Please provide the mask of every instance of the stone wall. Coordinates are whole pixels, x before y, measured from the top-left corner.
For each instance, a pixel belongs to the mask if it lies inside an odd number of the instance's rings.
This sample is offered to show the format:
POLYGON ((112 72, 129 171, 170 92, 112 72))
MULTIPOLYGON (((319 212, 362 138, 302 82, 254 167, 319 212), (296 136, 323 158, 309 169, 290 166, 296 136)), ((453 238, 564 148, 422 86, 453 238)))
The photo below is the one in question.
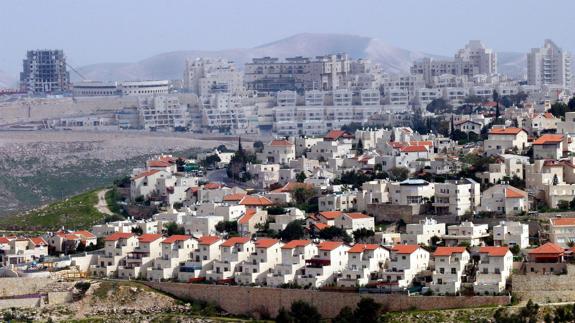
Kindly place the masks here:
POLYGON ((40 290, 52 283, 54 283, 54 280, 47 278, 43 277, 35 278, 13 278, 0 278, 0 297, 32 294, 36 293, 40 290))
POLYGON ((413 219, 414 215, 423 214, 427 214, 430 212, 430 208, 428 204, 412 205, 404 205, 382 204, 368 204, 367 209, 367 213, 375 217, 375 222, 394 222, 403 219, 407 223, 414 223, 413 219))
POLYGON ((512 277, 513 292, 524 301, 531 299, 535 302, 541 303, 554 302, 560 302, 575 301, 575 265, 567 265, 567 275, 544 275, 540 274, 514 275, 512 277))
POLYGON ((32 298, 10 299, 0 299, 0 309, 14 308, 37 307, 41 306, 41 301, 42 301, 41 297, 30 297, 32 298))
POLYGON ((234 314, 248 314, 265 313, 274 317, 282 307, 289 308, 293 301, 302 300, 314 305, 325 318, 334 318, 344 306, 349 306, 353 309, 362 297, 370 297, 382 304, 387 311, 398 311, 416 309, 425 310, 472 307, 492 305, 505 305, 509 303, 509 296, 474 296, 470 297, 460 296, 455 297, 443 296, 416 296, 348 293, 340 292, 324 292, 313 290, 266 288, 258 288, 239 286, 231 286, 157 282, 145 282, 149 287, 165 292, 183 300, 202 300, 216 303, 227 312, 234 314))

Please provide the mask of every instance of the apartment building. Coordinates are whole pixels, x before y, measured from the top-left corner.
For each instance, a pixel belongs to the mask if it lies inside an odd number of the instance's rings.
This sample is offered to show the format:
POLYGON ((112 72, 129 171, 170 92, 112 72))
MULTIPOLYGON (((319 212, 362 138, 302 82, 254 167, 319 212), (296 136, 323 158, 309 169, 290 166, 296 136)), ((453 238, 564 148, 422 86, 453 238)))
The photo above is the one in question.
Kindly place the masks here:
POLYGON ((187 107, 180 103, 178 96, 173 96, 161 95, 163 96, 144 97, 140 97, 138 101, 138 110, 143 128, 146 130, 166 130, 183 129, 187 127, 189 119, 187 107))
POLYGON ((278 239, 261 238, 255 241, 255 251, 244 261, 240 263, 238 271, 235 276, 235 281, 239 284, 247 285, 254 284, 264 285, 267 280, 268 274, 271 274, 275 266, 282 263, 282 257, 281 248, 283 244, 278 239))
POLYGON ((104 253, 98 256, 97 264, 90 266, 91 275, 98 277, 116 277, 118 267, 123 259, 124 261, 129 253, 135 250, 138 245, 138 239, 134 234, 125 232, 117 232, 105 237, 104 253))
POLYGON ((481 204, 478 211, 491 212, 500 214, 504 214, 507 216, 520 214, 529 210, 528 196, 527 192, 506 184, 497 184, 485 190, 481 196, 481 204))
POLYGON ((559 159, 563 157, 564 153, 564 140, 567 138, 563 135, 559 134, 545 134, 532 142, 533 148, 533 159, 559 159))
POLYGON ((478 74, 489 75, 497 74, 497 54, 491 49, 486 47, 481 41, 477 40, 470 40, 465 47, 461 49, 455 54, 455 58, 464 61, 470 61, 476 69, 478 74))
POLYGON ((403 290, 412 286, 413 281, 418 274, 428 269, 430 257, 430 253, 418 245, 393 245, 390 251, 390 260, 386 270, 382 274, 382 278, 381 285, 388 286, 390 290, 403 290))
POLYGON ((422 204, 431 200, 435 193, 435 183, 431 183, 421 179, 408 179, 398 183, 394 182, 389 184, 389 192, 391 204, 402 205, 422 204))
POLYGON ((198 238, 197 249, 192 251, 190 259, 180 266, 177 275, 178 282, 188 282, 201 281, 206 279, 206 272, 213 270, 213 265, 216 259, 220 259, 220 246, 224 241, 216 236, 205 235, 198 238))
POLYGON ((364 229, 368 230, 375 231, 375 218, 371 216, 362 213, 356 212, 350 213, 342 213, 341 216, 337 217, 334 222, 334 226, 338 227, 345 230, 348 234, 352 234, 356 230, 364 229))
POLYGON ((518 222, 510 221, 502 221, 497 225, 493 227, 493 238, 495 246, 507 246, 512 247, 516 245, 523 249, 527 248, 530 245, 529 240, 529 225, 518 222))
POLYGON ((461 216, 466 213, 475 211, 480 203, 480 185, 471 178, 467 178, 459 180, 448 180, 443 183, 435 183, 435 196, 433 204, 436 214, 447 214, 461 216))
POLYGON ((223 93, 240 94, 244 92, 243 79, 243 73, 237 71, 233 62, 225 59, 217 58, 198 58, 186 60, 186 64, 184 72, 184 88, 200 96, 206 96, 215 93, 223 93))
POLYGON ((513 255, 507 247, 481 247, 479 250, 480 259, 479 260, 478 270, 476 274, 476 280, 474 283, 474 292, 477 294, 498 294, 504 291, 506 287, 507 281, 511 274, 513 267, 513 255))
POLYGON ((206 271, 206 279, 209 281, 226 281, 234 279, 234 274, 240 271, 239 264, 248 258, 251 254, 255 252, 255 244, 247 237, 232 237, 220 244, 220 257, 213 262, 213 268, 206 271))
POLYGON ((465 247, 438 247, 434 253, 435 269, 433 272, 433 281, 430 285, 432 291, 437 294, 444 295, 451 295, 459 293, 464 275, 465 269, 470 260, 470 255, 465 247))
POLYGON ((20 75, 20 85, 21 91, 34 95, 43 94, 60 94, 70 91, 70 76, 67 67, 66 59, 63 50, 29 50, 23 62, 23 69, 20 75))
POLYGON ((274 139, 269 144, 265 145, 262 152, 257 154, 257 159, 265 163, 287 165, 296 158, 295 146, 294 143, 284 139, 274 139))
POLYGON ((550 85, 558 85, 564 88, 570 88, 572 84, 571 54, 557 46, 552 40, 546 39, 542 48, 534 48, 527 55, 527 67, 528 84, 537 86, 550 85))
POLYGON ((268 275, 266 281, 268 286, 275 287, 294 282, 296 278, 296 276, 301 275, 301 272, 306 265, 306 260, 314 257, 318 255, 318 247, 310 240, 291 240, 283 245, 281 248, 281 263, 275 265, 272 273, 268 275))
POLYGON ((346 267, 337 278, 337 286, 347 287, 366 286, 373 278, 377 278, 389 259, 389 251, 386 249, 376 244, 356 244, 347 251, 348 259, 346 267))
POLYGON ((526 131, 520 128, 510 127, 506 128, 492 128, 488 134, 488 139, 484 141, 484 150, 490 155, 504 153, 509 150, 516 150, 521 151, 526 149, 528 141, 528 135, 526 131))
POLYGON ((439 238, 446 234, 446 227, 445 223, 438 223, 435 219, 431 218, 425 218, 424 220, 420 220, 419 223, 411 223, 406 225, 406 233, 401 233, 401 243, 409 245, 422 245, 422 244, 430 246, 432 245, 432 238, 435 237, 439 238))
POLYGON ((48 244, 43 237, 33 237, 31 238, 24 238, 4 239, 3 243, 7 245, 3 253, 2 262, 2 266, 7 267, 17 267, 23 265, 27 265, 33 262, 36 262, 40 260, 44 257, 48 256, 48 244))
POLYGON ((341 242, 331 241, 324 241, 318 244, 318 254, 306 260, 306 265, 302 270, 300 275, 297 276, 296 281, 300 286, 310 286, 316 288, 336 282, 337 273, 345 268, 347 264, 347 252, 350 248, 341 242))
POLYGON ((139 240, 137 246, 132 251, 128 252, 125 258, 120 261, 120 265, 118 267, 117 274, 118 278, 125 279, 143 279, 147 278, 148 269, 153 265, 156 258, 161 257, 162 253, 162 248, 161 243, 163 239, 162 234, 144 234, 136 238, 139 240))
POLYGON ((173 235, 161 241, 161 257, 156 258, 154 261, 153 266, 147 269, 147 278, 152 281, 159 281, 173 279, 178 277, 179 267, 191 257, 191 252, 197 249, 198 241, 190 235, 173 235))
POLYGON ((442 237, 445 242, 446 246, 451 246, 466 245, 471 247, 476 246, 482 245, 484 239, 489 236, 487 224, 479 224, 477 225, 469 221, 464 221, 457 225, 452 225, 447 227, 447 234, 442 237))
POLYGON ((575 218, 551 218, 549 221, 549 241, 564 248, 568 248, 568 244, 572 241, 575 242, 575 218))

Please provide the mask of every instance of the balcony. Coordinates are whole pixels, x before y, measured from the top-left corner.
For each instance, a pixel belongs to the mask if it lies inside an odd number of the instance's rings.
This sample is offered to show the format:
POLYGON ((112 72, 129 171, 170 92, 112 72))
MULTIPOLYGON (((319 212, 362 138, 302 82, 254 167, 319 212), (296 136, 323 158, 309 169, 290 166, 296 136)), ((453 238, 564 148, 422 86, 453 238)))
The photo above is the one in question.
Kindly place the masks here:
POLYGON ((201 266, 183 266, 179 268, 180 273, 181 272, 185 272, 190 273, 203 269, 202 268, 201 266))
POLYGON ((320 268, 325 266, 329 266, 331 265, 331 261, 329 259, 325 259, 314 258, 306 260, 306 265, 307 267, 316 268, 320 268))

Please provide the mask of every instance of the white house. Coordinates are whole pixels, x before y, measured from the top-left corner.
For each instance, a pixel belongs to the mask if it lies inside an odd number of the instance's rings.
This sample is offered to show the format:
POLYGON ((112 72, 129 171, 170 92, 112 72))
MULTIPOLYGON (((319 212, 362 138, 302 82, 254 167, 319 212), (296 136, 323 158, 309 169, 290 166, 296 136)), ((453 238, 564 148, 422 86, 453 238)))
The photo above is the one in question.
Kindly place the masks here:
POLYGON ((422 244, 430 246, 432 243, 431 239, 434 237, 441 238, 446 232, 446 227, 445 223, 438 223, 435 219, 431 218, 425 218, 424 220, 420 220, 419 223, 406 225, 406 233, 403 233, 400 235, 402 244, 416 245, 420 245, 422 244))
POLYGON ((516 245, 523 249, 527 248, 529 245, 529 225, 518 222, 508 221, 501 221, 500 224, 493 227, 493 238, 495 246, 507 246, 511 247, 516 245))
POLYGON ((300 275, 303 268, 305 267, 307 259, 311 259, 317 255, 318 255, 318 250, 317 245, 310 240, 293 240, 288 242, 281 247, 281 263, 276 265, 272 274, 269 274, 266 281, 268 286, 277 287, 287 283, 291 283, 295 281, 296 275, 300 275))
POLYGON ((474 284, 474 292, 477 294, 498 294, 504 291, 506 286, 507 280, 511 274, 513 266, 513 255, 507 247, 493 247, 481 247, 479 250, 480 257, 478 270, 476 274, 476 281, 474 284))
POLYGON ((489 236, 487 224, 482 224, 476 225, 469 221, 465 221, 460 224, 448 226, 447 230, 447 234, 442 237, 445 242, 446 246, 457 246, 462 244, 466 244, 470 246, 478 246, 483 243, 483 239, 489 236))
POLYGON ((256 284, 265 285, 267 277, 272 271, 276 265, 282 263, 282 257, 281 248, 282 244, 278 239, 261 238, 255 241, 255 252, 249 256, 246 260, 240 263, 240 270, 236 273, 235 278, 236 282, 243 285, 256 284))
POLYGON ((220 281, 233 280, 234 274, 240 270, 238 264, 247 259, 255 250, 255 246, 249 237, 232 237, 220 244, 220 255, 219 259, 215 260, 213 265, 213 269, 206 272, 206 279, 209 281, 220 281))
POLYGON ((154 264, 148 269, 147 278, 152 281, 158 281, 176 278, 178 277, 179 268, 184 262, 190 258, 191 252, 197 248, 198 242, 196 239, 188 235, 172 235, 162 241, 162 255, 154 260, 154 264))
POLYGON ((349 247, 341 242, 329 241, 323 241, 318 246, 318 254, 306 260, 306 265, 302 270, 300 275, 298 275, 296 280, 299 285, 304 286, 309 286, 317 288, 330 283, 335 283, 336 279, 336 273, 344 269, 347 264, 347 251, 349 247))
POLYGON ((341 273, 337 279, 337 285, 346 287, 365 286, 372 280, 372 276, 377 277, 384 267, 389 258, 389 251, 378 245, 374 244, 356 244, 347 251, 348 259, 347 266, 341 273))
POLYGON ((414 279, 419 273, 428 269, 430 257, 429 252, 417 245, 395 245, 391 248, 390 255, 390 260, 386 270, 382 274, 383 279, 381 284, 389 286, 390 289, 395 290, 400 290, 405 289, 411 286, 414 279))
POLYGON ((125 279, 146 279, 147 271, 153 264, 155 259, 161 256, 162 251, 161 242, 163 239, 162 235, 158 234, 143 234, 138 237, 138 244, 132 251, 128 252, 125 258, 121 260, 121 264, 118 268, 117 273, 118 278, 125 279))
POLYGON ((493 212, 508 215, 516 215, 528 211, 528 196, 527 192, 506 184, 497 184, 485 190, 481 196, 481 204, 479 210, 486 212, 493 212))
POLYGON ((450 295, 458 293, 461 288, 462 278, 466 265, 469 263, 470 255, 465 247, 438 247, 433 255, 435 260, 435 269, 433 272, 433 281, 430 286, 432 291, 435 293, 443 295, 450 294, 450 295))
POLYGON ((335 226, 345 230, 350 234, 355 230, 364 229, 368 230, 375 231, 375 221, 374 217, 364 214, 357 212, 352 213, 342 213, 339 217, 335 218, 334 225, 335 226))
POLYGON ((179 267, 178 276, 178 281, 185 282, 191 282, 205 280, 207 271, 212 270, 214 261, 220 258, 220 245, 224 242, 219 237, 206 235, 198 238, 198 244, 197 249, 192 251, 190 259, 179 267))

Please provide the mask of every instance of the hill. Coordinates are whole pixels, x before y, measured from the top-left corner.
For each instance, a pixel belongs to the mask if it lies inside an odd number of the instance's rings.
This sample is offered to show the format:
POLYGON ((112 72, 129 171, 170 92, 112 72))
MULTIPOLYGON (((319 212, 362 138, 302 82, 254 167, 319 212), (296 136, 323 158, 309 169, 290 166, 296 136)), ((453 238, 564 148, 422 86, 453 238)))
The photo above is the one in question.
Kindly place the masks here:
POLYGON ((16 87, 17 83, 17 82, 16 78, 4 71, 0 70, 0 89, 3 88, 12 88, 16 87))

